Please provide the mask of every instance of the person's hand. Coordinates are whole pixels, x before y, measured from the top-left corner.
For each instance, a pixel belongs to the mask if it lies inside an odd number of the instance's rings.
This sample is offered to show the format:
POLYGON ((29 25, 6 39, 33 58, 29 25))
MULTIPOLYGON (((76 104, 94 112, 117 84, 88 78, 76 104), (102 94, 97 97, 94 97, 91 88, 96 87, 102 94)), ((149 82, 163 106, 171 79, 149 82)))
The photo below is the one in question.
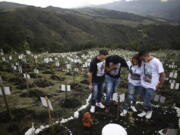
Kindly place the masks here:
POLYGON ((159 90, 163 87, 159 82, 158 85, 156 87, 156 91, 159 92, 161 91, 159 90))
POLYGON ((90 85, 88 86, 90 91, 94 90, 93 89, 93 85, 92 84, 88 84, 90 85))

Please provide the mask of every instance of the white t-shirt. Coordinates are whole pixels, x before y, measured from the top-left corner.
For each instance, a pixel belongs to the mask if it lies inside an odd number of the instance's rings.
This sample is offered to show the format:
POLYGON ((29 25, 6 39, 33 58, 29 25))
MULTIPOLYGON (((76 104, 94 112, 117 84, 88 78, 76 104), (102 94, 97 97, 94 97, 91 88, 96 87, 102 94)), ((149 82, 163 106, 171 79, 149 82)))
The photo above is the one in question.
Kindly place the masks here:
POLYGON ((164 71, 163 65, 162 64, 159 59, 155 58, 154 57, 151 61, 147 62, 142 62, 142 66, 141 67, 143 72, 141 76, 141 85, 146 88, 151 88, 155 90, 156 90, 156 88, 159 82, 160 73, 163 73, 164 71))
POLYGON ((137 65, 133 65, 131 61, 128 61, 127 64, 130 70, 130 73, 128 75, 128 82, 134 85, 135 86, 140 86, 141 84, 141 77, 142 71, 141 67, 137 65))

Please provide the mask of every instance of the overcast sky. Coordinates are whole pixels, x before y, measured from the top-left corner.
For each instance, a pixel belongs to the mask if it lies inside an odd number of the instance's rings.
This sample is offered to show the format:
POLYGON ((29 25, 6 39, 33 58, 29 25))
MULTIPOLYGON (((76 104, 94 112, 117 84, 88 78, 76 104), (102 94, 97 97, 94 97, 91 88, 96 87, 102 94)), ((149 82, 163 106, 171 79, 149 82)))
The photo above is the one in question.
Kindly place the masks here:
MULTIPOLYGON (((51 5, 52 6, 66 8, 73 8, 86 6, 91 5, 97 5, 102 4, 109 3, 117 1, 121 1, 119 0, 0 0, 1 1, 5 1, 19 3, 29 5, 39 6, 42 7, 46 7, 51 5)), ((128 1, 133 1, 131 0, 125 0, 128 1)), ((168 1, 166 0, 160 0, 163 1, 168 1)))

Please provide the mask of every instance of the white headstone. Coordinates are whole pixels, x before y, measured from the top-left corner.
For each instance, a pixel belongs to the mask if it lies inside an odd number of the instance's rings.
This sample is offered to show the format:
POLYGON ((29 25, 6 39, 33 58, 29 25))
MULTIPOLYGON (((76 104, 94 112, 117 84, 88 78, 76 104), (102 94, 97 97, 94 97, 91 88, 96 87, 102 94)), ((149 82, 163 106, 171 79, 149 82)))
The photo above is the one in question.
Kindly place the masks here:
POLYGON ((45 98, 44 97, 40 97, 42 105, 45 107, 48 107, 48 105, 45 98))
POLYGON ((67 85, 67 91, 71 91, 71 86, 69 85, 67 85))
POLYGON ((155 95, 154 100, 155 102, 159 102, 160 95, 159 97, 159 95, 155 95))
POLYGON ((118 93, 113 93, 113 97, 112 100, 118 102, 118 93))
POLYGON ((175 89, 178 90, 179 90, 179 88, 180 84, 178 83, 176 83, 175 89))
POLYGON ((48 107, 49 107, 52 112, 53 110, 53 108, 50 100, 48 98, 48 107))
POLYGON ((120 102, 124 102, 125 100, 125 94, 120 94, 120 102))
MULTIPOLYGON (((3 87, 4 93, 6 95, 10 95, 11 94, 10 87, 3 87)), ((0 88, 0 95, 3 95, 2 88, 0 88)))
POLYGON ((174 89, 174 87, 175 83, 171 83, 170 88, 170 89, 174 89))
POLYGON ((170 72, 169 77, 172 78, 173 78, 173 72, 170 72))
POLYGON ((165 103, 166 97, 162 96, 160 98, 160 103, 163 103, 161 104, 165 103))
POLYGON ((174 78, 176 79, 178 75, 177 72, 177 70, 174 74, 174 78))
POLYGON ((66 88, 64 84, 62 85, 61 86, 61 91, 66 91, 66 88))

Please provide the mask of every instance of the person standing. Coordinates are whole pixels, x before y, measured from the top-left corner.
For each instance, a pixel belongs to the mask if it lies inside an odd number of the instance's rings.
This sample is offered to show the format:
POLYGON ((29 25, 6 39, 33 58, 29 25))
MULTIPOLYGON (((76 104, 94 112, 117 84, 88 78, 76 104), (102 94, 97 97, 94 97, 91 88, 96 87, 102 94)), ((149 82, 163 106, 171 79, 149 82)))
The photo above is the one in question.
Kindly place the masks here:
POLYGON ((92 94, 91 101, 91 105, 90 112, 93 113, 95 112, 95 106, 97 106, 101 108, 102 109, 104 109, 105 108, 103 104, 101 102, 103 86, 104 86, 105 72, 105 60, 108 54, 109 53, 105 50, 100 50, 98 55, 94 58, 92 60, 90 64, 90 67, 88 75, 89 81, 89 89, 91 90, 92 94))
POLYGON ((113 95, 113 93, 116 93, 117 91, 117 89, 120 83, 120 75, 121 67, 124 67, 128 69, 128 66, 124 58, 121 57, 117 55, 112 55, 106 58, 106 73, 105 77, 106 91, 106 108, 105 112, 109 112, 110 110, 110 100, 113 95))
POLYGON ((155 92, 158 92, 160 88, 162 88, 165 79, 165 75, 163 66, 159 59, 152 56, 150 54, 148 51, 141 51, 140 53, 139 51, 139 56, 142 61, 142 67, 141 65, 142 71, 141 80, 141 84, 143 92, 144 108, 145 110, 141 113, 137 115, 140 117, 145 117, 146 119, 150 119, 152 116, 152 108, 151 101, 153 98, 155 94, 155 92))
POLYGON ((135 107, 136 100, 135 96, 137 96, 137 94, 141 94, 141 71, 142 73, 141 66, 141 60, 140 62, 139 58, 137 54, 133 56, 131 60, 127 62, 129 68, 128 81, 128 90, 127 95, 125 101, 125 106, 123 108, 123 112, 119 114, 121 115, 119 116, 126 116, 127 112, 130 107, 133 112, 137 112, 137 111, 135 107))

